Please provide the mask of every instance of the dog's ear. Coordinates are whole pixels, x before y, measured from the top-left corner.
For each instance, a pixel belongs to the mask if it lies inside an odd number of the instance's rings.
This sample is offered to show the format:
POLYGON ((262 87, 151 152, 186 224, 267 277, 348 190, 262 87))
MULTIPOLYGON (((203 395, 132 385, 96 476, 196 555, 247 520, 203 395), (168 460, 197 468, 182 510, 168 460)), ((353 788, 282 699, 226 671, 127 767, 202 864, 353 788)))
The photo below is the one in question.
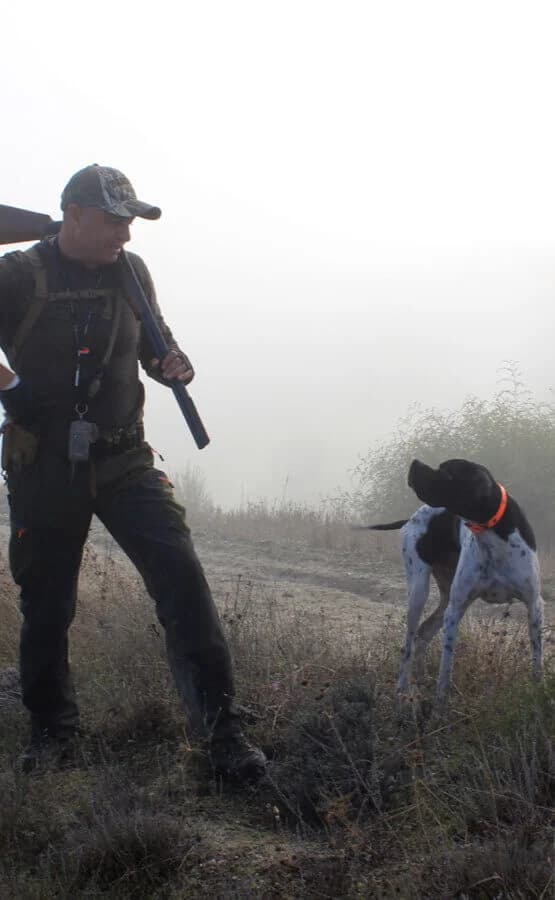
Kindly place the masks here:
POLYGON ((418 467, 422 465, 419 460, 413 459, 409 467, 407 479, 408 486, 414 489, 414 480, 417 475, 418 467))
POLYGON ((483 464, 478 463, 464 459, 454 458, 441 462, 438 469, 447 474, 454 479, 460 479, 467 483, 471 480, 484 478, 490 481, 494 481, 492 474, 483 464))
POLYGON ((454 458, 441 462, 438 469, 450 478, 467 478, 472 467, 474 469, 474 464, 468 462, 467 460, 454 458))
POLYGON ((448 507, 450 511, 466 519, 476 522, 487 521, 495 511, 495 505, 498 501, 498 491, 495 480, 487 468, 481 464, 463 459, 450 459, 441 463, 438 470, 451 479, 450 497, 448 507))
POLYGON ((435 507, 446 506, 450 498, 449 493, 449 487, 451 480, 449 473, 441 470, 436 470, 425 464, 415 459, 409 468, 408 483, 419 499, 428 505, 435 507))

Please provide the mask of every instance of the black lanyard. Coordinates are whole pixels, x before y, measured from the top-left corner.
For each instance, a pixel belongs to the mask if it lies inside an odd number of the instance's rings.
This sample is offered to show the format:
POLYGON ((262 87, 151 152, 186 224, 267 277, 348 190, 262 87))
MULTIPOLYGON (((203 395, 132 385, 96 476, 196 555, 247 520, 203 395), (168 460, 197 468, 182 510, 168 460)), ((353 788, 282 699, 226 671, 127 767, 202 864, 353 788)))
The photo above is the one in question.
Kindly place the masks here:
POLYGON ((73 319, 73 327, 76 362, 74 380, 74 386, 77 390, 80 388, 81 364, 82 357, 87 357, 91 351, 87 342, 87 338, 93 315, 92 309, 89 307, 86 317, 79 322, 77 318, 73 302, 71 304, 71 311, 73 319))

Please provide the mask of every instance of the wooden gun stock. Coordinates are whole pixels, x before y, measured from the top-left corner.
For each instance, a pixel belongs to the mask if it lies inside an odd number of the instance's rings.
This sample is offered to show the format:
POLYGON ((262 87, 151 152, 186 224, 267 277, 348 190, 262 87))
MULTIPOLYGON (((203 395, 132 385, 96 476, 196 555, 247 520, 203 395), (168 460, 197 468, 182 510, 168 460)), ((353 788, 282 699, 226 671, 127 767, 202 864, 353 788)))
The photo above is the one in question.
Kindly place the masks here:
POLYGON ((56 222, 48 215, 0 204, 0 245, 39 240, 48 234, 57 231, 60 223, 56 222))

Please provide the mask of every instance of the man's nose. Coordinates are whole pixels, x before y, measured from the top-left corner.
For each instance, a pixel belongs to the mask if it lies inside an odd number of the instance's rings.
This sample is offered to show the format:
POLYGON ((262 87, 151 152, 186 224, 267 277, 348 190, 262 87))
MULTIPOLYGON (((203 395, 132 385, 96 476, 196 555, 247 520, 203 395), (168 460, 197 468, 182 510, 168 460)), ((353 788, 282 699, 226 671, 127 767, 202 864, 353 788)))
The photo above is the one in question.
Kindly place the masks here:
POLYGON ((128 242, 131 236, 130 231, 130 223, 124 222, 119 225, 118 230, 118 236, 122 243, 128 242))

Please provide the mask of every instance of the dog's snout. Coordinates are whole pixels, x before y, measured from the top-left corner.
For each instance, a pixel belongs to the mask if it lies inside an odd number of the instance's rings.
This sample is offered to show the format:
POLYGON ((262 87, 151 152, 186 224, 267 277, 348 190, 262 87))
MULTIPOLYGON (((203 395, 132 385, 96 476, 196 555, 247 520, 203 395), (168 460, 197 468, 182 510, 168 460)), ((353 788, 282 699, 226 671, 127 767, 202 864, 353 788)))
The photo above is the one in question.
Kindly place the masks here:
POLYGON ((417 475, 418 471, 422 464, 418 459, 414 459, 411 464, 409 468, 408 475, 408 486, 413 489, 415 485, 415 479, 417 475))

